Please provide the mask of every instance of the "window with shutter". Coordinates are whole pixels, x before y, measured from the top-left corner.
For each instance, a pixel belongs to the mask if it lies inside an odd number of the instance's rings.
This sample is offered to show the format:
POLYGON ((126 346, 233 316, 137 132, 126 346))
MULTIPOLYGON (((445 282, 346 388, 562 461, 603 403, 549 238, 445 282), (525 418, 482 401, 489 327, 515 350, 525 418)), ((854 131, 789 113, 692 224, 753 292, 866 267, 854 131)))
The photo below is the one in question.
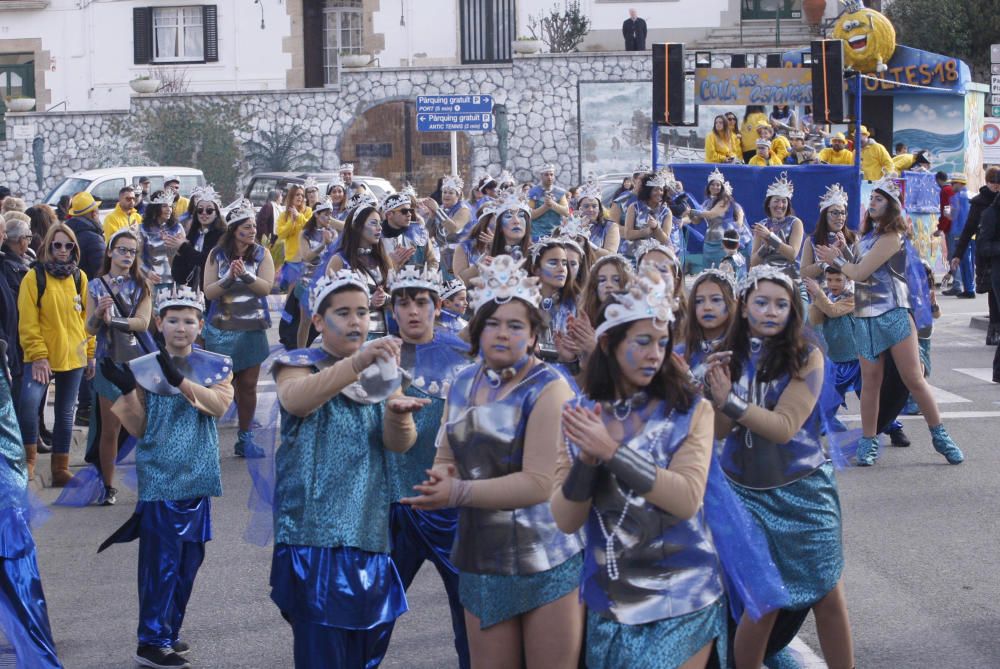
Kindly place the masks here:
POLYGON ((204 32, 204 58, 205 62, 215 62, 219 61, 218 42, 217 11, 217 5, 207 5, 202 7, 204 32))
POLYGON ((152 58, 152 9, 147 7, 138 7, 133 9, 133 26, 134 60, 134 64, 147 64, 151 62, 152 58))

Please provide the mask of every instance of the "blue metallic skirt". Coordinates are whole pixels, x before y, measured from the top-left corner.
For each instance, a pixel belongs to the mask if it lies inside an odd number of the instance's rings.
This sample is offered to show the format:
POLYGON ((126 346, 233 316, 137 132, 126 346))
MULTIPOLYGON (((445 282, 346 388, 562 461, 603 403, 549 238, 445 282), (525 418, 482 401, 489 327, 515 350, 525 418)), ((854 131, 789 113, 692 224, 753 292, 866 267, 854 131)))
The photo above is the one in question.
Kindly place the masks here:
POLYGON ((352 547, 323 547, 276 544, 274 550, 270 579, 271 598, 287 618, 291 620, 350 630, 368 630, 393 621, 408 610, 404 587, 389 554, 368 552, 352 547))
POLYGON ((602 617, 591 611, 587 612, 586 664, 589 669, 677 669, 707 644, 714 641, 720 667, 727 667, 727 610, 724 595, 705 608, 677 617, 639 625, 629 625, 602 617))
POLYGON ((854 333, 859 355, 873 362, 878 360, 881 354, 908 337, 911 331, 911 322, 909 310, 903 308, 896 308, 874 317, 854 317, 854 333))
POLYGON ((831 463, 827 462, 810 475, 782 487, 764 490, 750 489, 731 482, 734 491, 760 525, 767 537, 773 559, 788 591, 790 610, 808 609, 832 590, 840 579, 843 569, 843 561, 840 502, 831 463))
POLYGON ((459 571, 459 598, 463 606, 480 619, 480 628, 484 629, 555 601, 570 593, 579 586, 583 565, 583 554, 579 553, 559 565, 546 571, 527 575, 478 574, 459 571))
POLYGON ((234 372, 238 372, 261 364, 269 354, 269 346, 265 330, 240 331, 232 330, 221 330, 209 324, 205 324, 203 334, 205 341, 205 348, 209 351, 226 355, 232 359, 234 372))

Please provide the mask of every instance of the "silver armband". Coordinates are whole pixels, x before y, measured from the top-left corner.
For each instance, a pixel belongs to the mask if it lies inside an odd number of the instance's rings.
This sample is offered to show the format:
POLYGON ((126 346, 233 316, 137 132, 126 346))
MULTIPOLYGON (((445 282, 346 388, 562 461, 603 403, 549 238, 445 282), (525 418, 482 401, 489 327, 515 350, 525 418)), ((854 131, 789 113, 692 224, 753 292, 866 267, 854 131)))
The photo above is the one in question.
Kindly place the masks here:
POLYGON ((248 285, 253 283, 257 278, 257 277, 249 272, 245 272, 237 278, 241 281, 248 285))
POLYGON ((219 285, 224 289, 228 289, 232 287, 235 283, 236 279, 231 272, 222 277, 219 281, 219 285))
POLYGON ((129 318, 124 318, 116 317, 111 319, 110 324, 110 328, 121 331, 126 332, 130 331, 129 318))
POLYGON ((748 409, 748 403, 733 392, 731 390, 724 404, 720 407, 720 411, 725 415, 734 420, 738 420, 744 416, 748 409))
POLYGON ((768 238, 770 246, 777 248, 784 244, 783 240, 775 233, 771 232, 768 238))
POLYGON ((645 457, 641 453, 622 444, 617 450, 614 456, 606 464, 609 470, 615 475, 618 480, 628 486, 635 492, 641 495, 649 492, 653 487, 656 477, 656 465, 652 460, 645 457))
POLYGON ((843 268, 848 262, 843 256, 839 256, 833 260, 833 264, 842 270, 843 268))
POLYGON ((569 473, 562 486, 562 494, 568 501, 579 502, 587 501, 593 497, 600 465, 588 465, 578 458, 575 458, 569 473))

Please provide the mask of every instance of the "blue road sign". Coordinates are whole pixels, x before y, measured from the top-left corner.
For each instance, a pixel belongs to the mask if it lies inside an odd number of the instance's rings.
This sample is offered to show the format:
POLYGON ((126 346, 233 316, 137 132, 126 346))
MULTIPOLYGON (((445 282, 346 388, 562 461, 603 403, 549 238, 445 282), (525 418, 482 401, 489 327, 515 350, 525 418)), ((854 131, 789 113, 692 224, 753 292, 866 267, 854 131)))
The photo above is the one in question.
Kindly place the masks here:
POLYGON ((492 95, 437 95, 435 96, 418 96, 416 101, 417 129, 422 132, 447 131, 472 131, 485 132, 492 131, 495 125, 492 112, 493 104, 492 95))

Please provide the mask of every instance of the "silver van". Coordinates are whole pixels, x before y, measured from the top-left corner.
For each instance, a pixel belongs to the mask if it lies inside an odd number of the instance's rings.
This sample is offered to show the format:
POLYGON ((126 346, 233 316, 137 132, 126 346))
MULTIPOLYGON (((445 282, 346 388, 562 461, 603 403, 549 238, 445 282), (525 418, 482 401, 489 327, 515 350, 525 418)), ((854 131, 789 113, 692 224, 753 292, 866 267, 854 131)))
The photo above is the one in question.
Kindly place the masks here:
POLYGON ((101 201, 100 212, 102 218, 113 210, 117 204, 119 191, 127 185, 138 186, 140 177, 148 177, 150 181, 150 193, 162 189, 164 178, 168 176, 176 176, 180 181, 180 194, 187 197, 195 187, 205 185, 205 177, 201 170, 187 167, 167 166, 136 166, 88 170, 75 173, 64 178, 46 197, 45 202, 55 208, 63 195, 71 196, 83 191, 90 192, 94 198, 101 201))

